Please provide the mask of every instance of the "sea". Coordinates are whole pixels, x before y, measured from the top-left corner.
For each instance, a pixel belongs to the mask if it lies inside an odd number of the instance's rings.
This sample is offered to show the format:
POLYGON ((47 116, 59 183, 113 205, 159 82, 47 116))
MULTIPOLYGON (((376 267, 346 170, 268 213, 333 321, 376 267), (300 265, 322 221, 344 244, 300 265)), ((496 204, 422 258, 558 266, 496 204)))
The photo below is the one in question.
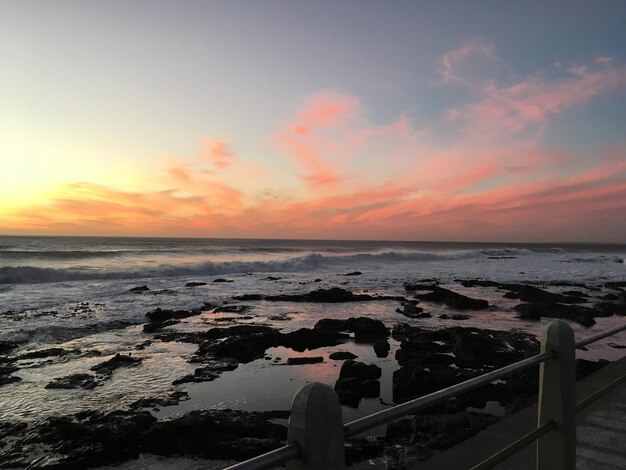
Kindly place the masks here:
MULTIPOLYGON (((173 380, 194 372, 194 365, 187 362, 198 346, 182 342, 153 341, 142 329, 147 312, 157 309, 205 309, 201 315, 190 317, 167 329, 188 332, 245 324, 267 325, 286 331, 313 326, 319 319, 364 316, 379 319, 391 328, 402 322, 430 328, 465 326, 540 334, 548 319, 532 322, 518 320, 513 309, 520 301, 505 298, 494 288, 464 288, 458 280, 473 279, 532 284, 559 293, 558 283, 592 287, 626 279, 626 244, 540 244, 370 241, 85 237, 32 237, 0 236, 0 340, 19 344, 13 355, 59 347, 76 353, 18 361, 17 382, 0 386, 0 422, 31 421, 80 411, 123 409, 140 398, 165 396, 179 389, 188 393, 185 400, 153 412, 161 420, 196 409, 229 408, 251 411, 286 410, 296 389, 313 380, 333 385, 340 371, 333 361, 298 367, 285 367, 286 358, 311 354, 271 347, 264 358, 244 364, 211 382, 173 385, 173 380), (275 295, 304 293, 321 288, 340 287, 352 292, 396 296, 406 295, 404 283, 431 280, 460 293, 489 300, 491 309, 472 313, 462 322, 446 318, 447 307, 434 304, 424 306, 433 316, 427 319, 410 319, 397 313, 398 301, 353 302, 338 304, 316 304, 260 301, 238 302, 233 298, 245 294, 275 295), (86 371, 118 352, 142 358, 141 366, 118 369, 110 380, 94 389, 57 390, 44 387, 56 378, 86 371), (206 306, 247 304, 247 314, 216 313, 206 306)), ((389 358, 377 358, 370 346, 350 342, 339 349, 356 353, 362 361, 379 364, 383 371, 380 399, 364 399, 357 409, 343 407, 346 421, 392 405, 391 376, 398 366, 392 355, 399 346, 392 341, 389 358)), ((147 457, 127 468, 195 468, 205 462, 151 460, 147 457)), ((572 323, 576 336, 582 337, 618 324, 625 317, 605 317, 589 328, 572 323)), ((584 353, 590 358, 617 359, 624 351, 598 344, 584 353)), ((325 357, 338 348, 322 348, 314 353, 325 357)), ((499 413, 496 402, 485 413, 499 413)), ((613 341, 626 345, 626 337, 621 336, 613 341)))

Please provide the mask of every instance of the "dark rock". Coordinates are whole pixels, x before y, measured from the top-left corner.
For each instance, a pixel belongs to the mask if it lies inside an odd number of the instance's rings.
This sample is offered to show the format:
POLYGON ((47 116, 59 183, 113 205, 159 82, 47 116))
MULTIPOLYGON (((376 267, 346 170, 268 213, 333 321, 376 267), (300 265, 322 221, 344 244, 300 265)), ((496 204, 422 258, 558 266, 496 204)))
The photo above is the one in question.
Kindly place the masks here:
POLYGON ((433 287, 429 293, 416 295, 417 299, 428 301, 445 303, 449 308, 462 310, 467 309, 477 310, 489 308, 489 304, 486 300, 480 299, 474 299, 441 287, 433 287))
POLYGON ((273 281, 281 280, 283 278, 279 277, 273 276, 269 276, 265 278, 264 279, 264 280, 273 281))
POLYGON ((361 398, 368 397, 377 397, 380 393, 380 383, 378 379, 381 377, 381 369, 377 366, 373 364, 369 365, 362 363, 349 360, 344 362, 337 381, 334 388, 338 395, 341 403, 347 406, 357 407, 361 398))
POLYGON ((160 408, 167 406, 172 406, 177 404, 181 401, 188 398, 188 393, 185 391, 174 391, 165 397, 158 397, 142 398, 132 403, 129 407, 132 410, 136 410, 148 408, 154 409, 156 411, 160 410, 160 408))
POLYGON ((349 360, 343 363, 340 373, 340 378, 355 377, 361 379, 379 379, 382 373, 380 368, 374 364, 366 364, 361 362, 357 362, 352 360, 349 360))
POLYGON ((279 346, 280 345, 299 351, 315 349, 320 347, 333 346, 341 344, 350 338, 348 335, 340 332, 315 329, 309 329, 304 328, 282 335, 279 346))
POLYGON ((206 382, 216 380, 223 372, 235 370, 238 366, 238 363, 233 360, 210 360, 212 361, 205 362, 203 366, 195 369, 194 374, 187 375, 172 382, 173 385, 192 382, 196 383, 199 382, 206 382))
POLYGON ((583 298, 587 298, 590 296, 589 295, 581 291, 573 290, 567 290, 569 291, 564 291, 562 294, 566 296, 570 296, 583 298))
POLYGON ((319 356, 315 357, 291 357, 287 359, 287 364, 290 365, 294 365, 313 364, 320 363, 324 362, 324 361, 323 357, 319 356))
POLYGON ((195 287, 204 286, 208 284, 205 282, 197 282, 193 281, 185 284, 185 287, 195 287))
POLYGON ((134 287, 128 290, 128 292, 136 293, 141 292, 149 291, 150 289, 145 285, 141 286, 134 287))
POLYGON ((320 320, 315 324, 314 329, 320 331, 343 331, 354 332, 356 343, 370 343, 386 339, 389 335, 389 331, 381 321, 365 317, 352 317, 346 320, 332 319, 324 319, 320 320))
POLYGON ((230 280, 222 278, 217 278, 212 281, 215 283, 231 283, 235 281, 231 280, 230 280))
POLYGON ((356 359, 358 356, 350 352, 342 351, 337 351, 337 352, 330 353, 329 358, 333 360, 347 360, 356 359))
POLYGON ((152 322, 144 324, 142 329, 144 333, 153 333, 159 331, 163 328, 179 323, 179 320, 168 320, 157 322, 152 322))
POLYGON ((626 349, 626 345, 616 343, 612 342, 607 344, 609 346, 616 349, 626 349))
POLYGON ((11 341, 0 341, 0 354, 5 354, 11 351, 19 346, 19 343, 11 341))
POLYGON ((594 316, 600 316, 598 312, 592 308, 576 305, 567 305, 550 302, 536 302, 516 305, 515 309, 519 314, 519 318, 530 320, 538 320, 543 317, 566 319, 576 322, 584 326, 591 326, 595 324, 594 316))
POLYGON ((404 305, 403 310, 397 308, 396 312, 400 313, 405 316, 411 318, 428 318, 432 315, 428 313, 423 313, 423 308, 417 306, 412 302, 406 302, 404 305))
POLYGON ((247 305, 224 305, 222 306, 216 307, 214 310, 215 313, 233 313, 242 314, 248 311, 251 307, 247 305))
POLYGON ((134 358, 128 355, 123 355, 118 353, 110 359, 104 362, 91 367, 90 371, 91 370, 99 374, 107 375, 111 375, 115 369, 122 367, 135 366, 142 362, 142 358, 134 358))
POLYGON ((236 300, 243 301, 252 301, 263 300, 263 296, 259 294, 243 294, 243 295, 232 297, 236 300))
POLYGON ((389 341, 386 340, 382 341, 377 341, 373 346, 376 356, 380 358, 386 358, 388 355, 390 350, 390 346, 389 341))
POLYGON ((199 315, 202 311, 201 309, 185 310, 172 310, 158 308, 146 314, 146 315, 151 322, 163 322, 167 320, 177 319, 181 319, 186 318, 192 316, 199 315))
POLYGON ((272 423, 260 413, 249 413, 231 410, 192 411, 181 417, 156 423, 148 429, 144 436, 141 448, 145 452, 167 456, 180 454, 213 459, 247 459, 277 448, 286 437, 286 427, 272 423))
POLYGON ((319 278, 317 278, 313 281, 316 282, 320 282, 323 280, 319 278))
POLYGON ((439 282, 435 279, 424 279, 414 283, 404 283, 404 287, 407 292, 412 292, 424 290, 432 290, 439 286, 439 282))
POLYGON ((9 384, 19 382, 23 379, 17 376, 1 375, 0 376, 0 386, 9 384))
POLYGON ((461 320, 466 320, 472 318, 468 315, 464 314, 453 314, 451 315, 443 314, 438 317, 442 319, 461 320))
POLYGON ((39 358, 64 356, 68 354, 74 353, 78 353, 78 350, 68 350, 61 348, 50 348, 46 349, 26 352, 17 357, 18 360, 29 359, 37 359, 39 358))
POLYGON ((337 303, 363 301, 384 300, 404 300, 396 296, 372 296, 368 294, 355 294, 342 288, 334 287, 329 289, 320 289, 304 294, 284 294, 272 296, 266 296, 264 300, 273 301, 310 302, 313 303, 337 303))
POLYGON ((74 388, 93 389, 100 384, 93 375, 84 373, 79 373, 63 377, 57 378, 50 382, 44 387, 47 389, 76 389, 74 388))
POLYGON ((604 316, 619 315, 623 316, 626 315, 626 302, 617 303, 609 302, 601 302, 594 305, 594 308, 597 312, 596 316, 604 316))
POLYGON ((362 275, 362 272, 358 271, 355 271, 345 274, 345 276, 357 276, 362 275))

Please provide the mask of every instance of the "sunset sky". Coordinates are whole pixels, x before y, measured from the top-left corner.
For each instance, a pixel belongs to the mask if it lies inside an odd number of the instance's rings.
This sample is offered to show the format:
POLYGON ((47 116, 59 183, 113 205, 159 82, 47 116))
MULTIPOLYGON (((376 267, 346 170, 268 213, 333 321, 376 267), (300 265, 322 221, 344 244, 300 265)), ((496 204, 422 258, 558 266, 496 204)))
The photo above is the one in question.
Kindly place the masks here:
POLYGON ((626 1, 535 2, 303 1, 0 1, 0 234, 170 236, 495 241, 583 241, 626 242, 626 1))

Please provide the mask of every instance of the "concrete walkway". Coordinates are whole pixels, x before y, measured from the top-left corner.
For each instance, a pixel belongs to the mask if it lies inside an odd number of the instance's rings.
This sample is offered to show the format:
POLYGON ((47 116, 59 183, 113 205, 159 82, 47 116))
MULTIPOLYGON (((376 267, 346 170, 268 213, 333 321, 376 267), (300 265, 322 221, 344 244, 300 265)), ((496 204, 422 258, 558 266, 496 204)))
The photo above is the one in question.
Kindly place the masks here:
MULTIPOLYGON (((610 470, 626 469, 626 383, 622 381, 620 385, 577 414, 577 470, 605 469, 610 470)), ((530 431, 536 426, 537 409, 535 404, 491 426, 475 436, 440 454, 425 462, 418 463, 412 468, 416 470, 469 469, 530 431)), ((615 380, 626 375, 626 357, 577 382, 576 389, 577 403, 615 380)), ((536 444, 531 444, 494 468, 498 470, 534 470, 536 466, 536 444)))

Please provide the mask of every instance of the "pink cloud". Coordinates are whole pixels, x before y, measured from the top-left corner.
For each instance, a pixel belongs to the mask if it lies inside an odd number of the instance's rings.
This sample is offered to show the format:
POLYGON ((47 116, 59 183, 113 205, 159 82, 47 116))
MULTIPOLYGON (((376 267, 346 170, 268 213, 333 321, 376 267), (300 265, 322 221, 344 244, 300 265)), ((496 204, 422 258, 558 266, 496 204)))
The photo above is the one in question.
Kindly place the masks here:
POLYGON ((236 158, 234 154, 230 151, 229 146, 226 142, 208 139, 202 139, 203 148, 198 153, 198 157, 201 161, 211 163, 218 169, 224 169, 231 165, 236 158))
POLYGON ((313 95, 307 99, 303 107, 291 122, 287 123, 282 129, 274 135, 274 140, 280 149, 295 160, 306 171, 300 178, 312 188, 336 185, 343 179, 340 174, 341 159, 349 152, 348 146, 358 144, 344 139, 353 137, 348 130, 353 122, 360 117, 360 105, 357 100, 349 96, 337 93, 321 92, 313 95))
POLYGON ((479 99, 466 105, 447 110, 447 119, 451 122, 460 124, 465 134, 489 139, 507 137, 515 133, 526 131, 531 127, 545 124, 548 118, 603 93, 626 86, 626 67, 613 66, 610 62, 600 61, 600 67, 579 66, 570 68, 571 76, 555 80, 539 74, 520 78, 511 84, 499 85, 492 82, 480 90, 479 99))

